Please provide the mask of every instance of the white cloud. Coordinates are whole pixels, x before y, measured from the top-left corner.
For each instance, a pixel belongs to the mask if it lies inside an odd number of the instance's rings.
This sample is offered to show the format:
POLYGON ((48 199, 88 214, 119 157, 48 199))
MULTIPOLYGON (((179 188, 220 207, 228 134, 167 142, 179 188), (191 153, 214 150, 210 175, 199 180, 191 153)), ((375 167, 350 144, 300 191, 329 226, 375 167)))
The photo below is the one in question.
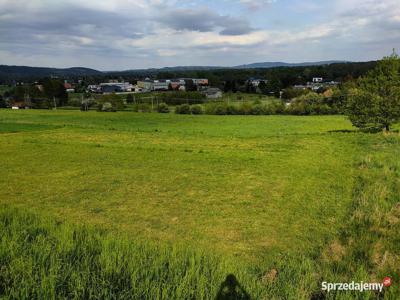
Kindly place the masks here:
POLYGON ((239 0, 240 3, 244 5, 250 9, 258 9, 260 8, 274 3, 278 1, 276 0, 239 0))
MULTIPOLYGON (((216 1, 222 6, 218 12, 218 6, 207 6, 194 0, 185 3, 175 0, 41 0, 0 0, 0 61, 5 64, 35 64, 55 66, 83 65, 104 69, 123 69, 185 64, 232 65, 257 61, 277 60, 298 61, 320 59, 377 59, 395 47, 400 48, 400 0, 373 1, 369 0, 335 0, 322 4, 317 0, 296 1, 290 6, 281 1, 274 8, 283 6, 281 13, 275 16, 283 21, 280 26, 271 27, 267 17, 263 20, 252 19, 258 14, 240 14, 234 10, 223 11, 227 0, 216 1)), ((275 0, 234 0, 249 9, 257 9, 273 4, 275 0)))

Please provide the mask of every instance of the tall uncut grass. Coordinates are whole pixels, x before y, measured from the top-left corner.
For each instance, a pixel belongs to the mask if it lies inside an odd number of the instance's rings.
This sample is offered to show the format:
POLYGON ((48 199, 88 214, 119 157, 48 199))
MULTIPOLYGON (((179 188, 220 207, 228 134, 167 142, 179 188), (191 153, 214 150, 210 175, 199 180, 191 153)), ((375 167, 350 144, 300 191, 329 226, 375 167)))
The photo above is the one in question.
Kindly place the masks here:
POLYGON ((117 238, 104 232, 86 227, 75 227, 43 219, 37 215, 9 208, 2 208, 0 214, 0 230, 1 234, 0 249, 0 295, 7 298, 22 299, 49 299, 72 298, 79 299, 111 299, 119 298, 132 299, 209 299, 217 295, 219 287, 229 273, 233 273, 242 284, 253 291, 257 291, 257 284, 241 270, 236 268, 226 261, 211 255, 206 255, 202 252, 170 247, 161 247, 150 243, 136 242, 122 238, 117 238))
POLYGON ((279 270, 279 275, 267 273, 263 274, 258 267, 244 266, 234 260, 195 250, 166 246, 161 246, 146 242, 133 241, 129 239, 116 237, 100 230, 56 222, 42 218, 38 215, 10 208, 2 208, 0 212, 0 298, 9 299, 308 299, 317 287, 311 261, 284 257, 272 265, 279 270), (226 286, 227 278, 233 275, 236 281, 230 290, 226 286), (233 288, 235 297, 228 298, 233 288))

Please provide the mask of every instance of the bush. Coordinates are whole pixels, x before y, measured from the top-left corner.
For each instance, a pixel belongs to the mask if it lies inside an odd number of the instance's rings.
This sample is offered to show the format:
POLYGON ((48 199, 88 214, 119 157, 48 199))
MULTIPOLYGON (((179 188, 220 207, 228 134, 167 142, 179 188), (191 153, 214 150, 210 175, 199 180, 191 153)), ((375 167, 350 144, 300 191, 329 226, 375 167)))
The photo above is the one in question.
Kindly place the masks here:
MULTIPOLYGON (((124 102, 118 95, 112 94, 106 94, 108 95, 103 95, 98 98, 97 101, 98 106, 99 110, 102 110, 103 104, 107 103, 111 104, 112 107, 114 111, 117 110, 121 110, 125 108, 124 102)), ((108 106, 108 105, 109 104, 105 105, 108 106)))
POLYGON ((252 104, 247 102, 244 103, 243 103, 239 106, 238 110, 238 114, 243 115, 250 115, 252 112, 252 104))
POLYGON ((228 104, 230 105, 227 105, 226 110, 227 115, 237 115, 239 114, 238 107, 232 104, 228 104))
POLYGON ((226 115, 227 113, 227 105, 224 103, 218 103, 220 104, 216 105, 215 110, 215 114, 218 115, 226 115))
POLYGON ((161 93, 156 96, 159 100, 169 105, 180 105, 189 101, 192 104, 199 104, 204 102, 206 98, 207 97, 203 94, 199 92, 195 91, 171 91, 167 92, 161 93))
POLYGON ((191 113, 194 115, 198 115, 203 114, 203 107, 201 105, 197 104, 198 105, 192 105, 191 108, 191 113))
POLYGON ((99 105, 99 111, 106 112, 115 112, 116 110, 110 102, 104 102, 104 103, 99 105))
POLYGON ((227 114, 227 104, 222 102, 216 102, 212 103, 208 103, 205 107, 205 110, 206 114, 215 115, 223 115, 227 114))
POLYGON ((7 107, 7 103, 5 99, 0 95, 0 108, 6 108, 7 107))
POLYGON ((169 111, 169 106, 165 103, 160 103, 157 108, 157 111, 160 113, 169 113, 170 109, 169 111))
POLYGON ((134 102, 134 98, 132 94, 128 94, 125 101, 126 101, 126 103, 130 104, 134 102))
POLYGON ((282 97, 283 99, 290 100, 307 94, 311 92, 310 90, 306 89, 305 90, 301 89, 287 88, 283 90, 282 97))
POLYGON ((81 99, 77 97, 72 97, 70 94, 68 101, 68 105, 71 106, 76 107, 80 107, 82 102, 82 99, 81 99))
POLYGON ((176 106, 175 111, 176 114, 191 114, 191 109, 189 104, 184 104, 176 106))
POLYGON ((316 93, 311 92, 309 93, 301 96, 292 100, 290 105, 287 110, 288 113, 298 115, 308 115, 319 114, 321 105, 324 105, 324 96, 316 93))
POLYGON ((268 101, 266 105, 264 107, 264 114, 269 115, 278 114, 282 114, 284 113, 286 108, 284 102, 280 100, 270 100, 272 101, 268 101))
POLYGON ((257 105, 253 105, 251 110, 251 114, 254 115, 261 115, 265 114, 265 110, 263 105, 259 104, 255 104, 257 105))
POLYGON ((306 114, 306 110, 305 105, 303 102, 295 103, 292 101, 288 107, 287 106, 286 111, 288 114, 297 115, 304 115, 306 114))
POLYGON ((318 105, 315 109, 315 112, 320 115, 326 115, 331 114, 335 111, 331 107, 326 104, 320 104, 322 105, 318 105))
POLYGON ((138 112, 152 112, 152 109, 150 104, 146 103, 138 103, 140 104, 135 104, 133 107, 133 111, 138 112))

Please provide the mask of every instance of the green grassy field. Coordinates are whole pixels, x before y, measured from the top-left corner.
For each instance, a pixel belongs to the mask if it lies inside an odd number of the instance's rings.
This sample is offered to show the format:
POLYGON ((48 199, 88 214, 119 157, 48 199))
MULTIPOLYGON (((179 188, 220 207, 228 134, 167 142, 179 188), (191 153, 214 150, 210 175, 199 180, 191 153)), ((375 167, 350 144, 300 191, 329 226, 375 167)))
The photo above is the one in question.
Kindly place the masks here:
MULTIPOLYGON (((200 251, 207 269, 216 271, 209 282, 203 284, 189 283, 180 287, 187 292, 190 287, 208 291, 201 294, 177 294, 173 288, 157 298, 211 298, 218 289, 218 285, 229 272, 238 275, 252 297, 287 298, 337 297, 350 299, 360 296, 362 300, 379 296, 374 294, 320 294, 318 284, 322 279, 378 281, 389 275, 397 279, 395 271, 399 269, 399 231, 400 149, 398 132, 387 135, 358 133, 352 128, 350 122, 341 116, 307 117, 280 116, 192 116, 169 114, 144 114, 127 112, 109 113, 66 111, 22 111, 0 110, 0 203, 6 210, 3 215, 13 215, 18 229, 27 210, 38 218, 62 223, 67 227, 51 234, 55 240, 61 240, 62 232, 87 226, 92 230, 105 232, 104 240, 123 239, 122 246, 131 240, 139 244, 153 243, 156 254, 159 246, 182 249, 182 261, 200 251), (278 270, 277 279, 263 280, 274 269, 278 270)), ((394 299, 400 295, 398 287, 392 287, 385 292, 385 298, 394 299)), ((45 227, 51 233, 52 223, 34 221, 34 226, 45 227)), ((203 274, 191 280, 204 282, 208 277, 203 274)), ((0 266, 13 259, 0 256, 0 266)), ((143 275, 135 279, 137 283, 151 279, 143 275)), ((160 265, 173 258, 162 256, 160 265)), ((179 282, 176 273, 171 286, 179 282)), ((3 235, 3 243, 12 237, 3 235)), ((9 223, 2 221, 5 232, 9 223)), ((12 293, 3 287, 6 296, 12 293)), ((150 292, 141 296, 154 297, 150 292)), ((132 255, 124 247, 126 256, 132 255)), ((202 265, 200 258, 194 265, 202 265)))

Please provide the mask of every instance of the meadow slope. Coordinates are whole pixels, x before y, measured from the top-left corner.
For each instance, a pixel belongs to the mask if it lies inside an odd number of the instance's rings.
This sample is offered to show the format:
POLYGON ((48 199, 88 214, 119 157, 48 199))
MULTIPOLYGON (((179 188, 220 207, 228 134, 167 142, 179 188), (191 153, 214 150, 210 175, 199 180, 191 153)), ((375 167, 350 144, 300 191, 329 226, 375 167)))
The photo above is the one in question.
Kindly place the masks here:
MULTIPOLYGON (((398 219, 399 163, 397 159, 400 150, 398 134, 367 134, 354 131, 349 122, 342 116, 316 116, 306 117, 284 116, 194 116, 131 113, 127 112, 110 113, 59 111, 14 111, 0 110, 0 117, 0 204, 8 210, 4 214, 19 215, 15 210, 32 213, 39 218, 56 220, 67 226, 88 226, 93 230, 104 230, 107 240, 113 237, 145 243, 201 252, 211 256, 209 265, 212 270, 214 256, 233 263, 232 269, 246 274, 241 276, 252 297, 286 298, 337 297, 319 293, 318 283, 324 278, 378 280, 398 269, 398 240, 389 234, 399 229, 398 219), (273 269, 279 269, 278 279, 262 280, 273 269)), ((215 293, 216 284, 211 283, 208 294, 200 294, 196 297, 208 298, 215 293)), ((384 295, 389 299, 398 295, 398 289, 393 288, 384 295)), ((218 266, 217 281, 228 273, 218 266)), ((177 296, 172 292, 158 297, 163 298, 177 296)), ((355 295, 342 295, 350 299, 355 295)))

